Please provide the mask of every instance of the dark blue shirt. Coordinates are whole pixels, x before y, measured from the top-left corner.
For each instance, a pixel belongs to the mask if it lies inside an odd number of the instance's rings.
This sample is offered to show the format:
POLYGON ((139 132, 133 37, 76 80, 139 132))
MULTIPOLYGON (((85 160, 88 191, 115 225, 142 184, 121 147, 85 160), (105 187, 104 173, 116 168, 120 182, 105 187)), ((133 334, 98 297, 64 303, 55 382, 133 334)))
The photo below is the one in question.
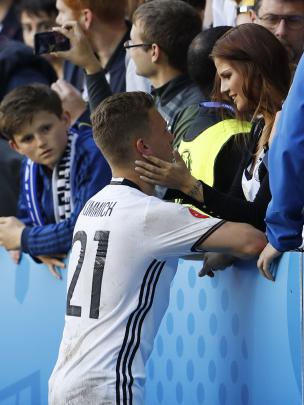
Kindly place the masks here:
MULTIPOLYGON (((74 204, 74 209, 70 218, 59 223, 55 223, 54 214, 52 190, 50 175, 44 167, 40 165, 38 173, 39 178, 38 185, 38 192, 41 212, 46 225, 38 226, 34 226, 27 208, 25 192, 22 183, 19 204, 19 213, 18 218, 27 225, 22 234, 21 247, 22 251, 28 253, 32 256, 47 255, 65 254, 70 250, 75 222, 81 210, 88 199, 110 182, 111 176, 111 171, 109 166, 105 159, 94 143, 91 128, 86 127, 79 129, 79 136, 76 142, 75 158, 71 170, 71 191, 74 204)), ((21 175, 21 181, 23 183, 26 160, 22 164, 21 175)))

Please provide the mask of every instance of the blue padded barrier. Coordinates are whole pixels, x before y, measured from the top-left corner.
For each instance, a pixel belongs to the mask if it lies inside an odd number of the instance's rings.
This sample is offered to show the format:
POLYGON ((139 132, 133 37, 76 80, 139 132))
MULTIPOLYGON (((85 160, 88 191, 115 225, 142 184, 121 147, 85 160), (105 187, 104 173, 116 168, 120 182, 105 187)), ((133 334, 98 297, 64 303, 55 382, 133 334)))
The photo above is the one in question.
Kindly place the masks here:
POLYGON ((165 404, 248 405, 301 405, 302 387, 302 300, 303 274, 302 253, 287 253, 282 258, 278 267, 275 284, 260 277, 254 263, 239 263, 237 267, 218 273, 214 279, 207 278, 199 279, 197 273, 201 267, 200 263, 181 261, 178 272, 171 290, 170 305, 157 337, 153 353, 147 365, 146 405, 165 404))
MULTIPOLYGON (((145 405, 205 404, 212 405, 300 405, 303 391, 302 382, 302 365, 303 253, 286 253, 279 262, 275 284, 260 277, 253 262, 241 263, 223 272, 219 272, 214 279, 196 277, 201 262, 181 261, 171 292, 170 304, 156 339, 152 355, 147 365, 146 399, 145 405)), ((63 325, 65 306, 66 274, 62 272, 63 280, 59 281, 53 278, 44 266, 35 264, 29 257, 23 256, 20 266, 13 265, 6 251, 0 249, 0 405, 47 405, 47 381, 56 360, 63 325)))

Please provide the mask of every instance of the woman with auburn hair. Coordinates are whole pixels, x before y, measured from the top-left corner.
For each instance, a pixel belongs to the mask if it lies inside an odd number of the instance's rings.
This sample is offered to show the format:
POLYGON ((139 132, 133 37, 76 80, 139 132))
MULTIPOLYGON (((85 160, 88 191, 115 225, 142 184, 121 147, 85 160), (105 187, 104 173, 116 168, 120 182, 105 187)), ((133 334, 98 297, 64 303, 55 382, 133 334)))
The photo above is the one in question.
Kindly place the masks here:
MULTIPOLYGON (((178 153, 174 152, 175 160, 171 163, 162 161, 152 156, 144 156, 145 161, 136 161, 136 170, 144 180, 150 183, 165 186, 183 193, 183 201, 194 205, 211 215, 231 221, 249 223, 262 230, 266 230, 264 220, 267 207, 271 197, 268 178, 268 172, 265 163, 271 132, 275 117, 288 93, 291 78, 287 53, 277 38, 262 26, 250 23, 241 25, 230 30, 217 41, 213 49, 211 56, 214 60, 217 70, 217 74, 214 91, 214 97, 216 101, 228 101, 233 103, 235 108, 237 117, 244 119, 250 119, 253 123, 247 150, 244 150, 243 157, 229 194, 222 193, 193 177, 178 153)), ((174 195, 170 189, 170 196, 174 195)))

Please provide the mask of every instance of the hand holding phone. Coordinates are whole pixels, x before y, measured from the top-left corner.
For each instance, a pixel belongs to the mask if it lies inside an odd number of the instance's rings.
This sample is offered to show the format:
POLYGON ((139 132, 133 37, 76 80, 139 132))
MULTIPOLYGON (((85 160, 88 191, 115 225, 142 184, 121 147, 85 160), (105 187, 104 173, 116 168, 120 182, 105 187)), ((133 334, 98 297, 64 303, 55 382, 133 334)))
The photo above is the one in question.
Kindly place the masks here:
POLYGON ((50 53, 55 52, 68 51, 71 47, 70 40, 64 35, 59 32, 53 31, 49 31, 47 32, 43 32, 35 34, 34 41, 34 46, 35 54, 38 55, 50 53))
POLYGON ((87 74, 93 74, 99 72, 101 69, 101 65, 88 38, 77 21, 70 21, 61 26, 57 27, 53 27, 53 32, 59 32, 68 38, 69 38, 71 45, 71 49, 62 55, 65 59, 78 66, 84 69, 87 74))

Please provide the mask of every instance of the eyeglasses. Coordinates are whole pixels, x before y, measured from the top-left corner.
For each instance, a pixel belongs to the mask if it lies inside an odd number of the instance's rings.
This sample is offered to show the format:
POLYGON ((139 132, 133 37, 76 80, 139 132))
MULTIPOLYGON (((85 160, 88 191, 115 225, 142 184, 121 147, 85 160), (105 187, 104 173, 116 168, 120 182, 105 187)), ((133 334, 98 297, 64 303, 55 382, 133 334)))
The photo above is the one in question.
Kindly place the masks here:
POLYGON ((292 30, 297 30, 303 28, 304 28, 304 16, 296 15, 284 15, 266 14, 266 15, 259 17, 261 16, 257 17, 263 22, 266 27, 273 28, 277 27, 280 23, 283 19, 288 29, 292 30))
POLYGON ((146 43, 132 44, 131 40, 127 40, 124 44, 125 45, 123 45, 125 49, 128 49, 136 47, 143 47, 147 46, 148 47, 152 45, 152 43, 146 43))

